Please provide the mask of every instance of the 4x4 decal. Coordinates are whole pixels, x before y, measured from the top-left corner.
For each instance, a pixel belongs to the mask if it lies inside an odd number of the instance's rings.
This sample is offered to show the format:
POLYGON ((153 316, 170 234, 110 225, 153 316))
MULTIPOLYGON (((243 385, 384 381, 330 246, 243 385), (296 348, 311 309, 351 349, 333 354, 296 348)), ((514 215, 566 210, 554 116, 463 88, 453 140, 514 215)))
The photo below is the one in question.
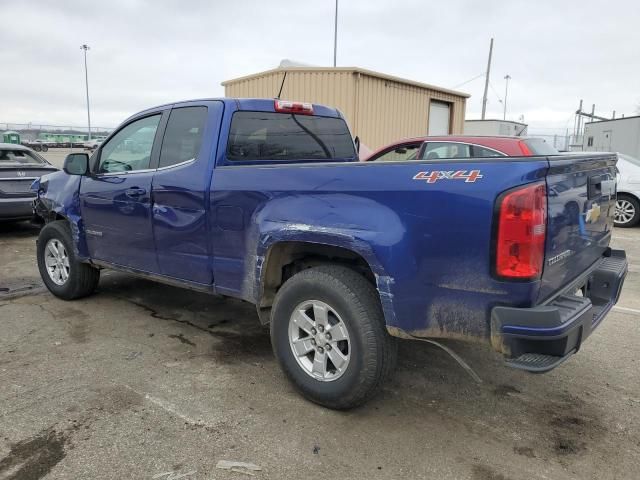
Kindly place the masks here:
POLYGON ((480 170, 459 170, 457 171, 425 171, 419 172, 412 178, 415 180, 423 180, 429 183, 435 183, 439 180, 463 180, 467 183, 472 183, 479 179, 483 178, 480 170))

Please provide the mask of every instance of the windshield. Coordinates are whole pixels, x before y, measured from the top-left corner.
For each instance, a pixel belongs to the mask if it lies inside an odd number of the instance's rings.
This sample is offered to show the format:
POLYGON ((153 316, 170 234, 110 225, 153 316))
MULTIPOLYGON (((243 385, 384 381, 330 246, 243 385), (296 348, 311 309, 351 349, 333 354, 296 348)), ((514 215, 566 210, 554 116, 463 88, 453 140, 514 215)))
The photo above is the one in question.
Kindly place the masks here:
POLYGON ((27 150, 15 149, 0 149, 0 166, 17 165, 23 166, 34 165, 39 166, 47 163, 46 161, 35 153, 27 150))
POLYGON ((541 138, 528 138, 523 141, 531 151, 533 155, 558 155, 559 153, 554 147, 547 143, 545 139, 541 138))

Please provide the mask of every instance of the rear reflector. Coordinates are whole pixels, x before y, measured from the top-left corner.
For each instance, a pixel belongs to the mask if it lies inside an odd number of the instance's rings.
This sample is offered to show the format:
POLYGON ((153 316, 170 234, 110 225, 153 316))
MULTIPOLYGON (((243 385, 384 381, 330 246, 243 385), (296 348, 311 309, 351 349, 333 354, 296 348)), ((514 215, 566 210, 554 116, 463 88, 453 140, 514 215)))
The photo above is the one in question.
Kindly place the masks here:
POLYGON ((546 193, 546 187, 544 183, 536 183, 508 192, 502 197, 499 207, 498 229, 496 247, 496 273, 501 277, 526 280, 539 278, 542 273, 545 249, 547 208, 546 193))
POLYGON ((292 113, 308 115, 313 115, 313 107, 311 103, 295 102, 284 100, 275 100, 275 111, 283 113, 292 113))

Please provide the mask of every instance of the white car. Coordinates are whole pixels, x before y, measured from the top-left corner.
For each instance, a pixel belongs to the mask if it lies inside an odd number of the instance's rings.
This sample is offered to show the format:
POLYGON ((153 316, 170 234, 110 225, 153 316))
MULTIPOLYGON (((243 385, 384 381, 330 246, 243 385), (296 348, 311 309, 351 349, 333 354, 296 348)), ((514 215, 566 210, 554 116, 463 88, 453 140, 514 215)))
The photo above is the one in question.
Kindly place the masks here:
POLYGON ((618 154, 618 159, 617 167, 619 172, 617 190, 618 190, 615 214, 615 226, 624 228, 636 226, 640 220, 640 160, 624 154, 618 154))

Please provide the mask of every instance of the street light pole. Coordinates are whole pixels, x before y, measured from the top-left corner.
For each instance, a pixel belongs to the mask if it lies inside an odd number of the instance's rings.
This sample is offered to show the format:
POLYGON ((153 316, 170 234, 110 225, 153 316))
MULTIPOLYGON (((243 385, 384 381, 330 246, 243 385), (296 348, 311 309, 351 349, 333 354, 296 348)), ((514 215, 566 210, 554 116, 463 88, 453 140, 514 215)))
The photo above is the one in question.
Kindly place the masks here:
POLYGON ((335 69, 337 62, 337 39, 338 17, 338 0, 336 0, 335 3, 335 10, 334 31, 334 47, 333 66, 335 69))
POLYGON ((84 59, 85 73, 86 95, 87 112, 88 126, 88 140, 91 141, 91 133, 90 110, 89 97, 88 82, 87 59, 87 52, 90 48, 88 45, 84 44, 79 48, 84 51, 84 59))
POLYGON ((507 105, 507 101, 508 87, 509 81, 512 77, 511 76, 507 74, 504 78, 506 80, 505 91, 504 103, 503 120, 506 120, 507 105))

